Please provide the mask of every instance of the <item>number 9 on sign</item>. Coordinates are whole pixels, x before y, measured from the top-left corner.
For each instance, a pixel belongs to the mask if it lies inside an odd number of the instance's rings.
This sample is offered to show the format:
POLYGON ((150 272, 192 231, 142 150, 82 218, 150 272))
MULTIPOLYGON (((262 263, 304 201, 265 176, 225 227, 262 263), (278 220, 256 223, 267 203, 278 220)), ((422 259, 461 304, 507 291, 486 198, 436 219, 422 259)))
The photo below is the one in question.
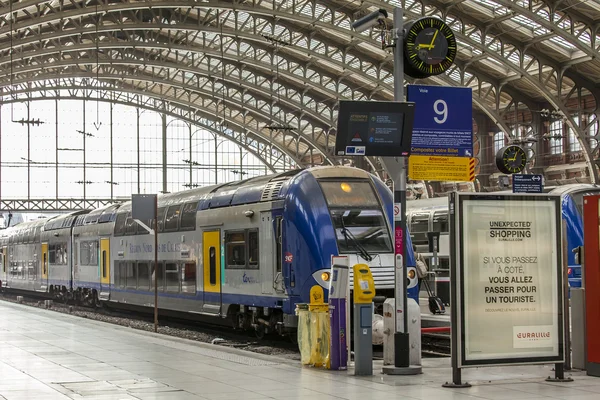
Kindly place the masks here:
POLYGON ((448 114, 448 107, 446 101, 441 99, 437 99, 434 103, 433 107, 434 111, 438 116, 434 117, 434 121, 439 124, 443 124, 447 120, 448 114))

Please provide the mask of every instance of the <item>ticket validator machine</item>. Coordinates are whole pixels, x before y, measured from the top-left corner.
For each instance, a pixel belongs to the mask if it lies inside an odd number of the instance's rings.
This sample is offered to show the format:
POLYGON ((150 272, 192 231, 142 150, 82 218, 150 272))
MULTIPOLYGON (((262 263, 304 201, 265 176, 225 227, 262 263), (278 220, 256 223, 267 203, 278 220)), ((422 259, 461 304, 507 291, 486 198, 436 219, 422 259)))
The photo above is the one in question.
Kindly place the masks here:
POLYGON ((355 375, 373 375, 372 347, 372 329, 373 299, 375 295, 375 287, 373 277, 369 268, 366 264, 357 264, 353 266, 354 287, 353 301, 354 299, 353 316, 355 367, 355 375))

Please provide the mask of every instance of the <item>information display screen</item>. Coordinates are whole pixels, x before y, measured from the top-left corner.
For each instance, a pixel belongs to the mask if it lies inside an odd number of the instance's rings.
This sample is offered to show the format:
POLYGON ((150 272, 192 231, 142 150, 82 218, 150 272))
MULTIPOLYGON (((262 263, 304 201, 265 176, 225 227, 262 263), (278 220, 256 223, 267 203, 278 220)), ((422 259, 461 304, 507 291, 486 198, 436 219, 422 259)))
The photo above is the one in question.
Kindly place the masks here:
POLYGON ((563 356, 561 248, 560 233, 560 198, 548 196, 459 196, 459 224, 460 240, 458 268, 460 279, 460 329, 464 340, 461 346, 461 361, 464 366, 475 365, 561 361, 563 356))
POLYGON ((339 156, 409 156, 414 116, 414 103, 365 101, 339 101, 339 107, 335 154, 339 156))

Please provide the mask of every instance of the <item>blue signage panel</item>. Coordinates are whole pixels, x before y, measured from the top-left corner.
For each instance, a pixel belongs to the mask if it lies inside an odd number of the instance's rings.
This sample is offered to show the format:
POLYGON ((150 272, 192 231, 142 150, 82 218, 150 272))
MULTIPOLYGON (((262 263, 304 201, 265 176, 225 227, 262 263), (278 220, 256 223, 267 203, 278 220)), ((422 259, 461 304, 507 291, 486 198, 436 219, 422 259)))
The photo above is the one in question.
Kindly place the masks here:
POLYGON ((543 193, 543 180, 542 175, 520 174, 512 175, 513 193, 543 193))
POLYGON ((414 85, 408 85, 407 100, 415 103, 415 113, 411 149, 411 155, 431 155, 469 157, 473 157, 472 106, 472 88, 414 85))

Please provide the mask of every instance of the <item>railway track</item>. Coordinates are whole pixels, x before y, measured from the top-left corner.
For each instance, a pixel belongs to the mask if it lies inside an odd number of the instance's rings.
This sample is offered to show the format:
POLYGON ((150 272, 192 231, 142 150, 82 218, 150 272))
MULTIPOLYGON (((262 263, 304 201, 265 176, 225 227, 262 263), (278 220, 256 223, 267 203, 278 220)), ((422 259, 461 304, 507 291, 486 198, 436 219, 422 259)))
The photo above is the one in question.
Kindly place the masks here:
POLYGON ((422 355, 429 357, 450 357, 450 335, 441 333, 422 333, 422 355))

